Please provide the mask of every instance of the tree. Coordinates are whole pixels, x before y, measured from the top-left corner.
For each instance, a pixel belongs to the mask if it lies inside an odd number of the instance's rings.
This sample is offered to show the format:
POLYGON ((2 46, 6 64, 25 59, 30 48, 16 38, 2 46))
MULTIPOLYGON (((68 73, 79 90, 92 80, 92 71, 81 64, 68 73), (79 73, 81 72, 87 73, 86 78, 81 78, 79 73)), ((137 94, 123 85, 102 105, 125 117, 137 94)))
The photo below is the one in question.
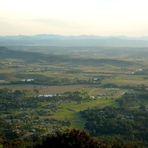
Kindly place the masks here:
POLYGON ((39 94, 39 90, 38 89, 34 89, 34 91, 36 94, 37 96, 39 94))
POLYGON ((0 139, 0 145, 1 143, 0 147, 2 144, 3 148, 25 148, 25 144, 23 140, 19 138, 12 141, 3 139, 0 139))
POLYGON ((32 147, 37 148, 130 148, 129 146, 123 145, 118 144, 120 143, 114 142, 114 143, 109 145, 105 143, 99 142, 95 139, 91 137, 90 136, 90 135, 85 132, 87 131, 81 131, 77 129, 73 128, 74 129, 68 129, 64 132, 57 131, 56 134, 50 135, 43 140, 41 144, 36 144, 32 147))
POLYGON ((106 144, 100 144, 93 138, 89 136, 90 135, 85 132, 86 131, 81 131, 77 129, 73 128, 74 129, 68 129, 64 132, 57 131, 55 135, 50 135, 44 140, 43 140, 42 144, 38 144, 34 145, 34 148, 61 148, 59 147, 66 148, 107 148, 106 144))

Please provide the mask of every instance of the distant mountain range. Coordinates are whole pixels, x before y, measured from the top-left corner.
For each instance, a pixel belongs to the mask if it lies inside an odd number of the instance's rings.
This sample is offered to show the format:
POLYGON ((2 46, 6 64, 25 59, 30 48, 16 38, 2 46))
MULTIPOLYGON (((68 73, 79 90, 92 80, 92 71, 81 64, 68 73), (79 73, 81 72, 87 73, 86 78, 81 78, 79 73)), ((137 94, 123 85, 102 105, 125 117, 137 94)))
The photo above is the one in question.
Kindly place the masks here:
POLYGON ((65 36, 49 34, 38 34, 40 35, 28 36, 21 35, 17 36, 0 36, 0 46, 13 45, 33 45, 38 46, 36 45, 49 46, 122 46, 139 47, 148 47, 148 36, 142 37, 135 37, 117 36, 98 36, 90 35, 72 36, 65 36))

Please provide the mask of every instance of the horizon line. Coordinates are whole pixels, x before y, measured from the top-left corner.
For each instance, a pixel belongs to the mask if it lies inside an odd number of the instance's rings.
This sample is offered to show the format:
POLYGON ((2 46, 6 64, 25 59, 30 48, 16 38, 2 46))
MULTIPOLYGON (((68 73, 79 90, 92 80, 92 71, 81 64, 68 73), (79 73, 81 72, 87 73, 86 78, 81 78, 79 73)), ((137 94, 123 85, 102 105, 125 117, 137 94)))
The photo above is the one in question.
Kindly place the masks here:
POLYGON ((76 35, 68 35, 54 34, 48 34, 42 33, 44 34, 40 34, 26 35, 22 34, 14 35, 0 35, 0 37, 5 37, 16 36, 14 37, 21 36, 31 36, 44 35, 54 35, 68 37, 74 36, 72 37, 84 36, 88 36, 101 37, 121 37, 134 38, 148 37, 148 36, 135 36, 137 37, 122 35, 107 35, 109 36, 97 35, 92 34, 90 35, 86 34, 76 35))

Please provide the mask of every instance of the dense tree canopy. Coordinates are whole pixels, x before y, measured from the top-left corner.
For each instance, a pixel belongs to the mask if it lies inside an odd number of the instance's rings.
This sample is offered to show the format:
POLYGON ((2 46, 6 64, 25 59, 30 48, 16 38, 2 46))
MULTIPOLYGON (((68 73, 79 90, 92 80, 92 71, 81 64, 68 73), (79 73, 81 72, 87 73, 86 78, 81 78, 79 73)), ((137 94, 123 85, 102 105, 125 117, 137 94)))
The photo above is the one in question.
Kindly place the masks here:
POLYGON ((91 137, 90 136, 90 135, 85 132, 87 131, 81 131, 77 129, 73 128, 74 129, 68 129, 67 131, 63 132, 57 131, 55 135, 50 135, 45 139, 43 140, 42 144, 37 144, 33 147, 36 148, 61 148, 59 147, 64 148, 131 148, 127 146, 122 146, 117 143, 115 143, 112 145, 108 145, 104 143, 100 143, 95 139, 91 137))

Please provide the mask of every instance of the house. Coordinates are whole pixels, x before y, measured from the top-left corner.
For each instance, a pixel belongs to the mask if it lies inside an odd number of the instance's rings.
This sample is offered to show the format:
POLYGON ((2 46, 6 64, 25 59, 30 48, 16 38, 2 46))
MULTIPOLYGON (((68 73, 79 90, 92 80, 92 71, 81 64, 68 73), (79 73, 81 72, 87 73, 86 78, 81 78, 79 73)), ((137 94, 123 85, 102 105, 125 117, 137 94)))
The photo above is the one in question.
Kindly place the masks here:
POLYGON ((94 78, 94 81, 97 81, 98 79, 99 78, 94 78))
POLYGON ((108 96, 105 94, 100 94, 97 96, 108 96))
POLYGON ((19 129, 16 129, 12 131, 17 133, 18 133, 18 134, 23 132, 23 131, 19 129))
POLYGON ((26 82, 34 81, 34 79, 22 79, 22 81, 28 81, 26 82))
POLYGON ((38 95, 38 97, 51 97, 56 96, 56 94, 52 95, 53 94, 40 94, 42 95, 38 95))

